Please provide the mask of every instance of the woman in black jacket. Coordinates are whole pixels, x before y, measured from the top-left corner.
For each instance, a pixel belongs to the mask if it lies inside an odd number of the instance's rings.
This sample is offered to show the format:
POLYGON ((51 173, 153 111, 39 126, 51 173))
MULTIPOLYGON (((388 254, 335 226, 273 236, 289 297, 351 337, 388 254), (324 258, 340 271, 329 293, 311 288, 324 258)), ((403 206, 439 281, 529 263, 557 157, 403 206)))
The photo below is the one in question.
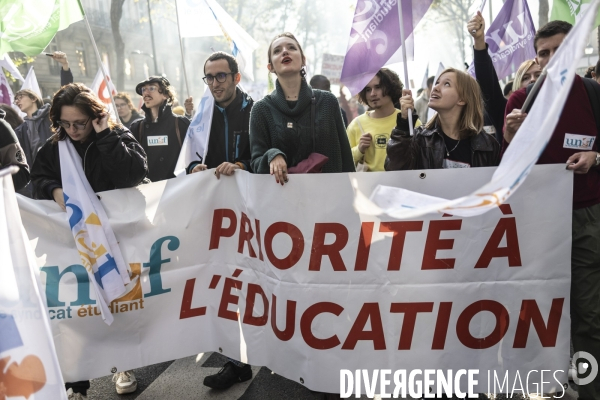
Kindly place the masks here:
MULTIPOLYGON (((410 136, 407 118, 409 108, 414 110, 414 101, 410 91, 405 89, 400 100, 401 112, 397 117, 397 126, 393 131, 387 146, 386 171, 397 170, 455 168, 497 166, 499 162, 500 147, 496 139, 484 131, 483 102, 480 89, 476 80, 466 73, 452 68, 448 68, 440 74, 431 91, 429 106, 437 112, 434 118, 415 129, 414 135, 410 136)), ((413 116, 413 123, 417 120, 418 116, 413 116)))
POLYGON ((96 192, 137 186, 146 176, 148 171, 145 152, 127 129, 109 120, 109 115, 105 106, 90 89, 81 84, 69 84, 61 88, 54 96, 50 111, 51 128, 55 134, 41 148, 33 165, 31 176, 34 187, 34 197, 38 199, 54 199, 64 210, 64 200, 62 186, 58 141, 70 139, 81 158, 85 174, 92 188, 96 192))

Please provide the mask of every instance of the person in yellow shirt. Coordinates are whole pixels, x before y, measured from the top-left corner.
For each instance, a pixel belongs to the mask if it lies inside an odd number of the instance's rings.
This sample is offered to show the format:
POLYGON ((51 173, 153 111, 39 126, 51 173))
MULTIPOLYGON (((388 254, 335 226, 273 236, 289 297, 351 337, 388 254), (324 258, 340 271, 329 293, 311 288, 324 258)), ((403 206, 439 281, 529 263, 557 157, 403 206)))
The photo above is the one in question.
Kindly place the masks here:
POLYGON ((352 121, 347 128, 347 132, 355 164, 362 163, 367 167, 367 171, 371 172, 384 171, 387 143, 396 124, 396 117, 400 110, 395 108, 394 103, 398 102, 402 94, 403 85, 396 73, 386 68, 382 68, 361 91, 358 96, 361 103, 369 106, 369 111, 359 116, 352 121))

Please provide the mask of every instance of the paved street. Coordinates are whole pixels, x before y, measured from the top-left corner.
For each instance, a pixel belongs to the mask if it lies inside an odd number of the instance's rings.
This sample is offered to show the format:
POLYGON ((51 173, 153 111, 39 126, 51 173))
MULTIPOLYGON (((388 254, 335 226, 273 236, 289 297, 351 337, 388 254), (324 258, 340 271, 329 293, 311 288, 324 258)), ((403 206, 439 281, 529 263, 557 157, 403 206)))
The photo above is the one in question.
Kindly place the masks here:
POLYGON ((204 399, 223 400, 235 399, 246 400, 285 399, 320 400, 325 397, 321 394, 312 392, 299 383, 293 382, 274 373, 265 367, 253 367, 253 379, 249 381, 232 386, 228 391, 215 391, 204 386, 202 382, 205 376, 218 372, 221 366, 226 362, 226 358, 217 353, 207 353, 174 361, 162 363, 134 370, 138 383, 138 390, 134 393, 127 395, 116 395, 115 385, 112 381, 112 375, 93 380, 88 395, 88 400, 125 400, 129 399, 148 400, 158 399, 163 400, 175 399, 180 400, 200 400, 204 399))
MULTIPOLYGON (((198 355, 145 367, 133 370, 138 381, 138 390, 134 393, 126 395, 118 395, 115 390, 115 385, 112 381, 112 375, 92 380, 88 396, 88 400, 127 400, 131 399, 146 400, 202 400, 206 399, 217 400, 277 400, 281 399, 302 400, 323 400, 326 396, 311 391, 299 383, 284 378, 274 373, 265 367, 253 367, 253 378, 249 381, 232 386, 228 391, 215 391, 204 386, 202 382, 205 376, 218 372, 221 366, 226 362, 226 358, 218 353, 205 353, 198 355)), ((577 393, 570 385, 563 400, 577 400, 577 393)), ((494 400, 504 400, 506 396, 499 396, 494 400)), ((543 398, 533 398, 529 400, 543 400, 543 398)), ((365 395, 360 399, 369 399, 365 395)))

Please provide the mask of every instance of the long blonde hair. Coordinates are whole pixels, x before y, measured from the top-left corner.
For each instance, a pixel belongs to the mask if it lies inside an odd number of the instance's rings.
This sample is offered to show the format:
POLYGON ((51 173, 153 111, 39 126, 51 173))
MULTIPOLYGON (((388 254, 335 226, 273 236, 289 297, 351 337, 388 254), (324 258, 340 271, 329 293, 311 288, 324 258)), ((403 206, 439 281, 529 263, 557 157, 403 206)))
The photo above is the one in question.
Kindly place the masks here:
POLYGON ((536 64, 536 60, 527 60, 522 63, 519 67, 516 73, 515 77, 513 81, 513 91, 517 91, 517 90, 521 89, 522 79, 525 74, 532 66, 536 64))
MULTIPOLYGON (((478 83, 473 77, 463 71, 452 68, 446 68, 437 79, 440 79, 443 74, 451 72, 456 74, 456 89, 459 97, 465 104, 462 109, 459 121, 459 129, 461 133, 465 133, 468 137, 477 135, 484 128, 484 106, 483 97, 478 83)), ((438 121, 439 116, 436 114, 424 125, 428 129, 433 129, 438 121)))

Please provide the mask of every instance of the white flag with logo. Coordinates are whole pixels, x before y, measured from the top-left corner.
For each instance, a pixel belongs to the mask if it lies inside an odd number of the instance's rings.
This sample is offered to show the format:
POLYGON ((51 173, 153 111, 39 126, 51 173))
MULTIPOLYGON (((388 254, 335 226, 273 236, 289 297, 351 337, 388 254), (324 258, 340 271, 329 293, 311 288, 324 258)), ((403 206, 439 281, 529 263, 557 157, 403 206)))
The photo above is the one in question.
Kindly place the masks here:
POLYGON ((98 71, 93 81, 91 88, 92 90, 98 97, 107 107, 112 117, 114 117, 116 121, 119 121, 117 113, 113 110, 110 93, 114 95, 118 94, 116 88, 112 82, 110 77, 110 73, 107 65, 104 63, 104 67, 107 74, 107 82, 104 78, 101 67, 98 71))
POLYGON ((208 144, 212 123, 212 119, 215 102, 209 87, 207 86, 204 94, 200 101, 197 111, 187 131, 175 169, 175 175, 179 175, 183 173, 189 164, 194 161, 198 161, 205 163, 208 144))
POLYGON ((59 152, 62 182, 68 221, 83 265, 89 274, 104 321, 109 325, 113 322, 113 317, 107 305, 127 291, 125 285, 130 283, 129 273, 103 207, 90 185, 82 167, 82 160, 69 139, 59 141, 59 152))
POLYGON ((577 65, 580 60, 599 6, 600 0, 596 0, 591 3, 585 14, 576 24, 564 40, 546 67, 547 77, 530 111, 504 155, 490 182, 472 194, 455 200, 450 200, 429 196, 416 192, 384 186, 378 186, 371 197, 373 204, 358 192, 355 204, 358 209, 371 214, 385 214, 398 219, 413 218, 430 213, 446 213, 459 216, 472 216, 482 214, 505 202, 518 188, 526 178, 542 153, 553 134, 574 81, 577 65))
POLYGON ((39 86, 34 69, 33 65, 29 71, 21 88, 21 90, 27 89, 31 90, 37 94, 42 98, 42 93, 39 86))
POLYGON ((48 318, 48 311, 42 300, 38 284, 39 269, 23 226, 10 173, 11 168, 0 170, 0 398, 23 398, 31 400, 42 399, 67 399, 64 384, 53 341, 48 318))

